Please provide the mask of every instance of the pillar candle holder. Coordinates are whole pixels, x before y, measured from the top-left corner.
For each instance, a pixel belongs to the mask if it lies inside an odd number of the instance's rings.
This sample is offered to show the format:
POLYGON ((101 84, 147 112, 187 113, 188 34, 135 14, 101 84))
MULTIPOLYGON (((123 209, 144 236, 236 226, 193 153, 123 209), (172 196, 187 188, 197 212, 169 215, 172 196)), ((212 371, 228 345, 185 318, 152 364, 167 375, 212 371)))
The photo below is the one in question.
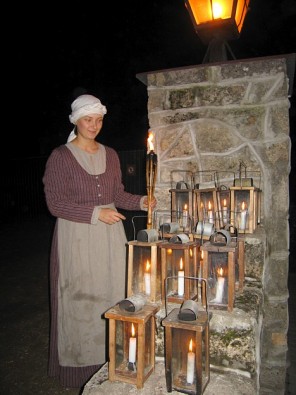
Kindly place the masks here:
POLYGON ((121 381, 137 385, 138 390, 144 387, 144 383, 154 370, 155 364, 155 315, 159 308, 151 305, 145 305, 142 310, 132 313, 122 312, 118 305, 106 311, 105 317, 109 319, 109 381, 121 381))

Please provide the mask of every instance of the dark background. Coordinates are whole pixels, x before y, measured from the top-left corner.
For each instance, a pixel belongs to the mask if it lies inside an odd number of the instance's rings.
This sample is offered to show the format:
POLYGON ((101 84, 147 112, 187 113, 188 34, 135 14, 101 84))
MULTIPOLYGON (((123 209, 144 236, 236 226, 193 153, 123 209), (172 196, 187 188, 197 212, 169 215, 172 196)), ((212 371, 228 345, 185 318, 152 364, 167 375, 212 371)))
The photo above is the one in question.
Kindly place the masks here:
MULTIPOLYGON (((8 86, 8 94, 5 98, 11 116, 9 120, 10 127, 3 133, 10 149, 4 153, 10 157, 48 155, 55 146, 64 143, 71 129, 68 117, 71 103, 77 95, 85 92, 97 95, 106 106, 108 111, 99 140, 119 150, 145 149, 148 125, 146 86, 136 78, 137 73, 162 69, 180 67, 202 63, 206 49, 195 32, 183 0, 129 0, 122 2, 84 2, 80 1, 62 2, 40 2, 33 6, 23 1, 18 6, 11 2, 11 12, 7 13, 10 28, 6 32, 3 42, 2 65, 4 69, 4 84, 8 86)), ((234 54, 237 59, 285 54, 296 52, 296 0, 250 0, 250 6, 240 38, 229 43, 234 54)), ((295 87, 291 100, 291 138, 295 127, 295 87)))

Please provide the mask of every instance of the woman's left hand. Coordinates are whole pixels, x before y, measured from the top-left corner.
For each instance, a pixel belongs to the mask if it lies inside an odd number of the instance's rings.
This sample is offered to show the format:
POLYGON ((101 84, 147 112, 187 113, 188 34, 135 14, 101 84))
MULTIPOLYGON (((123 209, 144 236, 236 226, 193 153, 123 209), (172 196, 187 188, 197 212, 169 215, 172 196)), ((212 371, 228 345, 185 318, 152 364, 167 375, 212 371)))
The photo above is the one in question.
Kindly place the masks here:
MULTIPOLYGON (((150 203, 150 206, 153 210, 156 207, 157 203, 157 201, 155 197, 153 196, 150 203)), ((148 208, 148 198, 146 195, 143 201, 143 206, 146 208, 148 208)))

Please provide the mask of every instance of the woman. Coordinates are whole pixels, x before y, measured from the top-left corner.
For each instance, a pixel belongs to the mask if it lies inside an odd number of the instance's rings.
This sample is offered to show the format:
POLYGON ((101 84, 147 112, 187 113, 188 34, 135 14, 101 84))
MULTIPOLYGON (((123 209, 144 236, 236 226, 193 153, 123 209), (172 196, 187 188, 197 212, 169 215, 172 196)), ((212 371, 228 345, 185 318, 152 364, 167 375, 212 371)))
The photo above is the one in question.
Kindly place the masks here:
MULTIPOLYGON (((117 303, 125 297, 126 245, 126 237, 122 221, 126 218, 115 209, 142 210, 147 209, 147 197, 128 193, 124 189, 121 179, 121 172, 119 159, 116 151, 95 141, 103 125, 103 118, 107 111, 98 98, 91 95, 81 95, 71 105, 72 112, 69 118, 75 126, 68 139, 68 143, 53 150, 47 162, 43 179, 46 201, 50 213, 57 218, 53 237, 50 262, 51 320, 49 363, 49 376, 57 376, 63 386, 81 388, 93 373, 106 361, 105 340, 105 325, 104 312, 117 303)), ((155 207, 155 199, 150 206, 155 207)))

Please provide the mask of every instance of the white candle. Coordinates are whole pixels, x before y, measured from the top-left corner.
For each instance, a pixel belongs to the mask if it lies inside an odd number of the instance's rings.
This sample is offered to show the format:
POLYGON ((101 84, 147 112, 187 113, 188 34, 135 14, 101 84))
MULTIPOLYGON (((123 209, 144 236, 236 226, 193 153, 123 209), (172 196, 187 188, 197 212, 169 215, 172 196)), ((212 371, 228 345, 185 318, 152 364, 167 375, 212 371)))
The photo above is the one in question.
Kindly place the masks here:
POLYGON ((132 322, 132 337, 130 337, 129 342, 129 362, 131 363, 135 363, 136 361, 136 346, 137 340, 135 336, 135 332, 134 325, 132 322))
POLYGON ((208 205, 208 221, 209 223, 213 223, 213 214, 211 202, 209 202, 208 205))
POLYGON ((228 210, 226 204, 226 200, 225 198, 223 202, 222 215, 223 219, 223 223, 226 224, 228 220, 228 210))
POLYGON ((148 260, 147 261, 146 266, 146 270, 144 274, 145 293, 146 295, 150 295, 151 293, 151 276, 149 271, 151 266, 148 260))
POLYGON ((181 257, 180 262, 180 270, 178 272, 178 295, 180 296, 184 295, 184 278, 183 261, 181 257))
POLYGON ((188 219, 188 215, 187 204, 185 204, 184 207, 182 214, 182 225, 185 229, 187 227, 188 219))
POLYGON ((224 290, 225 277, 221 276, 223 275, 223 270, 221 267, 218 271, 220 275, 217 280, 216 293, 215 302, 218 303, 222 303, 224 290))
POLYGON ((247 213, 246 206, 245 202, 242 202, 242 208, 241 213, 240 224, 239 226, 240 230, 245 230, 246 228, 247 213))
POLYGON ((196 353, 192 352, 192 338, 190 341, 189 347, 189 351, 187 355, 187 379, 186 377, 187 383, 192 384, 194 380, 195 359, 195 354, 196 353))

